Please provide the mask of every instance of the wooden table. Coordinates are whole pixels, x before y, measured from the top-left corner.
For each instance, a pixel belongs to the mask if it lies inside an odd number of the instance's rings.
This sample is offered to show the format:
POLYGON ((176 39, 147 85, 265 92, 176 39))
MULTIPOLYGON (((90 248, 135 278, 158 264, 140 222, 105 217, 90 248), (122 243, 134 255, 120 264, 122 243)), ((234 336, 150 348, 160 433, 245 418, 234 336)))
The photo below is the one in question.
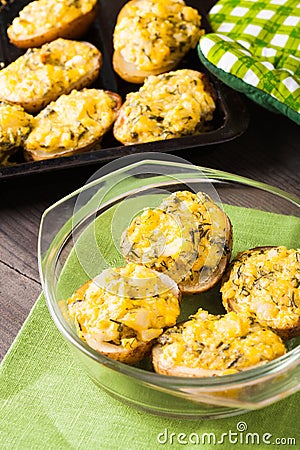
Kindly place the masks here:
MULTIPOLYGON (((0 211, 0 302, 1 306, 0 321, 0 358, 4 356, 23 323, 41 291, 37 263, 37 237, 40 219, 44 210, 54 202, 84 184, 88 179, 100 166, 100 164, 78 169, 70 169, 41 175, 32 175, 7 181, 0 181, 1 202, 0 211)), ((245 99, 251 116, 249 128, 241 137, 226 143, 176 152, 176 155, 186 159, 194 164, 223 170, 242 175, 277 186, 300 197, 299 173, 300 169, 299 127, 293 122, 281 115, 274 114, 245 99)), ((207 12, 216 0, 204 0, 207 12)))

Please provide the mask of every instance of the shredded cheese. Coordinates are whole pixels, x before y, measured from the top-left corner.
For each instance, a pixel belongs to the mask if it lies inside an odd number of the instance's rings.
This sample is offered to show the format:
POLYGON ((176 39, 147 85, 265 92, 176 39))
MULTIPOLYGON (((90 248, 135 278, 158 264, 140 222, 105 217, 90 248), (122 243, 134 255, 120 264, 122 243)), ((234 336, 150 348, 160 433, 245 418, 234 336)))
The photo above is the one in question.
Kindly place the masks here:
POLYGON ((153 270, 131 263, 124 267, 106 270, 92 281, 87 288, 84 294, 76 292, 68 301, 68 308, 70 316, 77 326, 79 336, 84 340, 86 335, 93 336, 100 341, 107 342, 127 348, 135 348, 139 342, 148 342, 162 334, 164 328, 175 324, 180 312, 178 296, 178 291, 175 284, 168 277, 157 274, 153 270))
POLYGON ((164 367, 173 368, 182 366, 193 369, 197 368, 212 371, 209 375, 229 375, 268 362, 284 354, 286 350, 284 345, 279 336, 269 329, 264 328, 259 324, 245 315, 231 312, 223 316, 215 316, 199 308, 197 313, 187 321, 166 331, 158 340, 161 347, 161 361, 164 367))
POLYGON ((16 39, 28 36, 34 36, 40 34, 42 29, 45 32, 54 27, 56 28, 61 27, 67 24, 81 16, 88 13, 95 7, 97 0, 39 0, 28 3, 20 12, 19 16, 15 18, 7 30, 9 37, 16 39))
POLYGON ((202 73, 187 69, 183 69, 155 76, 148 76, 140 90, 127 95, 119 116, 114 126, 114 135, 121 142, 128 144, 168 139, 202 132, 206 129, 208 124, 213 118, 213 113, 215 109, 215 103, 211 88, 202 73))
POLYGON ((226 308, 251 315, 257 319, 262 324, 273 328, 279 332, 286 330, 300 327, 300 250, 288 249, 283 246, 250 250, 237 255, 231 266, 229 278, 223 285, 221 290, 223 302, 226 308))
POLYGON ((113 96, 103 90, 91 89, 84 89, 80 91, 74 90, 68 95, 61 95, 57 101, 51 103, 36 116, 33 129, 26 140, 26 149, 30 151, 42 150, 45 153, 52 154, 58 154, 72 149, 75 151, 99 140, 103 135, 112 125, 116 116, 116 101, 113 96))

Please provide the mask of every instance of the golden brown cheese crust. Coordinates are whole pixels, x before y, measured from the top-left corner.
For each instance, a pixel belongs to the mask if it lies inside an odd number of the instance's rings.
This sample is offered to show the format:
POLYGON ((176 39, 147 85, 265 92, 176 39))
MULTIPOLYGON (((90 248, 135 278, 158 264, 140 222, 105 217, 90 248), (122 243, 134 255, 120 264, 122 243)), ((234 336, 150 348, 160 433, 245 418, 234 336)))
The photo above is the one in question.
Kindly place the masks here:
POLYGON ((133 264, 129 264, 125 267, 114 269, 108 269, 76 291, 68 301, 68 308, 69 314, 76 326, 79 337, 85 341, 94 349, 107 356, 131 364, 141 360, 150 349, 155 339, 162 334, 165 328, 174 325, 180 312, 179 305, 180 296, 177 286, 169 277, 157 273, 150 269, 133 264))
POLYGON ((98 49, 89 43, 68 40, 60 38, 48 44, 44 44, 41 48, 30 49, 23 55, 13 62, 8 66, 0 71, 0 100, 7 101, 14 104, 19 104, 28 112, 37 112, 52 101, 56 100, 60 95, 69 93, 71 90, 86 87, 90 84, 97 78, 100 68, 102 60, 102 56, 98 49))
POLYGON ((133 0, 126 3, 119 13, 114 33, 114 49, 113 62, 115 70, 127 81, 141 83, 145 77, 151 74, 158 74, 173 69, 190 49, 195 47, 204 31, 200 29, 201 18, 196 9, 186 6, 184 0, 133 0))
POLYGON ((164 200, 158 208, 154 209, 146 208, 142 214, 136 217, 122 235, 121 242, 121 248, 125 259, 141 264, 167 274, 178 283, 181 291, 187 293, 203 292, 217 283, 220 279, 230 258, 232 242, 231 237, 231 224, 225 213, 204 193, 195 194, 188 191, 178 191, 164 200))
POLYGON ((28 3, 20 12, 18 17, 14 18, 13 22, 8 28, 7 33, 10 40, 13 44, 21 48, 38 47, 59 37, 74 39, 81 37, 87 30, 97 14, 97 0, 38 0, 28 3))
POLYGON ((214 316, 201 309, 186 322, 169 329, 158 338, 158 344, 154 346, 152 351, 154 368, 156 372, 168 375, 192 377, 220 376, 237 373, 266 363, 285 354, 285 347, 279 336, 269 329, 263 327, 251 318, 244 315, 231 312, 223 316, 214 316))
POLYGON ((281 245, 280 247, 265 247, 248 250, 238 254, 229 267, 224 279, 221 290, 223 303, 227 311, 234 311, 251 315, 264 326, 268 326, 274 330, 283 338, 289 338, 300 334, 300 250, 287 249, 281 245))
POLYGON ((93 89, 84 89, 80 91, 74 90, 69 94, 60 96, 55 102, 52 102, 35 117, 33 129, 27 138, 24 146, 27 158, 36 160, 47 159, 61 156, 65 156, 89 150, 95 143, 100 141, 103 136, 111 127, 116 117, 121 104, 121 97, 117 94, 108 91, 93 89))
POLYGON ((32 128, 34 119, 31 115, 27 114, 21 106, 9 104, 5 102, 0 102, 0 165, 7 165, 10 157, 17 149, 17 148, 22 146, 32 128))
POLYGON ((183 69, 147 78, 143 86, 136 92, 129 93, 126 98, 114 127, 114 135, 116 139, 126 145, 176 138, 187 135, 198 134, 206 130, 209 123, 213 118, 215 107, 215 92, 213 87, 202 73, 188 69, 183 69))

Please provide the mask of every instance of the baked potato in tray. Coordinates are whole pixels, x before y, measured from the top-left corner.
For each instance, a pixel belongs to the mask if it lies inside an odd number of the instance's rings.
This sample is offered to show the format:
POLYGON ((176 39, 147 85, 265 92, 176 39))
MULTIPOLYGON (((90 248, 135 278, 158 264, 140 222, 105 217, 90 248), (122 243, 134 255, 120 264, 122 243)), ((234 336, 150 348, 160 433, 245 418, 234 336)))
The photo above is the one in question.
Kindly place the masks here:
MULTIPOLYGON (((188 134, 179 139, 163 140, 159 142, 158 151, 165 152, 174 152, 186 148, 197 147, 213 143, 221 143, 238 135, 244 131, 246 124, 245 109, 237 94, 233 92, 227 95, 227 88, 220 83, 212 80, 217 92, 216 108, 213 115, 213 120, 209 122, 209 133, 206 129, 196 135, 188 134)), ((90 42, 100 50, 103 55, 103 64, 97 78, 93 83, 94 88, 116 92, 125 99, 126 94, 137 89, 137 85, 133 85, 118 77, 111 67, 112 49, 111 42, 116 18, 119 11, 125 5, 125 0, 116 0, 112 2, 99 2, 97 17, 86 34, 81 39, 90 42)), ((71 168, 83 164, 92 164, 96 162, 109 160, 132 153, 144 152, 153 150, 153 145, 144 144, 136 145, 137 141, 127 149, 115 139, 112 132, 107 132, 101 143, 101 147, 96 145, 92 154, 77 155, 71 158, 56 158, 52 161, 40 163, 34 161, 23 165, 24 159, 20 151, 13 155, 10 162, 15 163, 13 167, 3 167, 1 179, 15 177, 21 175, 28 175, 39 172, 52 171, 63 168, 71 168)), ((19 11, 30 0, 20 0, 16 2, 8 3, 1 12, 0 18, 1 34, 0 59, 3 63, 2 67, 6 67, 24 53, 24 49, 18 48, 8 42, 7 27, 17 15, 19 11)), ((181 63, 179 68, 188 68, 201 71, 201 67, 195 50, 191 50, 185 56, 181 63)), ((209 25, 204 12, 201 8, 201 4, 195 0, 188 0, 188 5, 198 10, 202 17, 202 22, 206 30, 209 31, 209 25)))
POLYGON ((144 143, 200 134, 210 129, 216 106, 217 95, 213 86, 205 74, 191 69, 182 69, 154 76, 149 76, 137 92, 132 92, 127 95, 114 126, 113 132, 116 139, 126 145, 144 143))
POLYGON ((0 71, 0 100, 19 105, 23 107, 28 113, 36 113, 52 101, 55 101, 60 95, 69 93, 74 89, 79 89, 89 86, 98 76, 102 61, 102 54, 95 46, 87 42, 76 41, 59 38, 54 41, 44 44, 41 48, 28 49, 25 54, 16 59, 16 60, 0 71))
POLYGON ((14 18, 11 25, 8 27, 7 32, 10 42, 16 46, 22 48, 38 47, 47 42, 51 42, 59 37, 71 39, 77 39, 84 35, 97 15, 97 0, 37 0, 31 2, 20 11, 19 16, 14 18))
POLYGON ((220 281, 230 259, 232 246, 232 228, 230 220, 224 212, 207 194, 200 192, 196 194, 188 191, 177 191, 168 197, 155 209, 146 208, 142 213, 133 220, 127 229, 123 232, 120 245, 124 258, 128 261, 134 262, 164 273, 171 277, 178 285, 181 292, 185 294, 194 294, 204 292, 210 289, 220 281))

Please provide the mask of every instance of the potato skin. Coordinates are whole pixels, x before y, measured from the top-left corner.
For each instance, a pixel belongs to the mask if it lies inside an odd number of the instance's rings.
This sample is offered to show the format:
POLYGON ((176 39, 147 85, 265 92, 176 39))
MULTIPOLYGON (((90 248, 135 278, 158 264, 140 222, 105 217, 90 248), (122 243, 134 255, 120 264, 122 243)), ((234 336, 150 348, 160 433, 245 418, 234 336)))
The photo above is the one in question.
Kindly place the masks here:
POLYGON ((136 348, 132 349, 126 349, 116 345, 108 343, 100 342, 96 341, 93 337, 86 335, 85 337, 86 341, 89 346, 103 355, 112 359, 117 360, 126 364, 131 365, 136 364, 150 354, 152 348, 154 344, 154 340, 147 342, 140 342, 136 348))
POLYGON ((39 47, 48 42, 55 40, 60 37, 67 39, 78 39, 85 34, 95 19, 97 15, 98 11, 98 2, 93 9, 89 12, 80 16, 74 20, 68 23, 61 26, 54 27, 46 31, 42 30, 37 34, 18 37, 17 38, 13 32, 13 29, 9 28, 7 32, 10 42, 17 47, 26 49, 27 48, 39 47))

